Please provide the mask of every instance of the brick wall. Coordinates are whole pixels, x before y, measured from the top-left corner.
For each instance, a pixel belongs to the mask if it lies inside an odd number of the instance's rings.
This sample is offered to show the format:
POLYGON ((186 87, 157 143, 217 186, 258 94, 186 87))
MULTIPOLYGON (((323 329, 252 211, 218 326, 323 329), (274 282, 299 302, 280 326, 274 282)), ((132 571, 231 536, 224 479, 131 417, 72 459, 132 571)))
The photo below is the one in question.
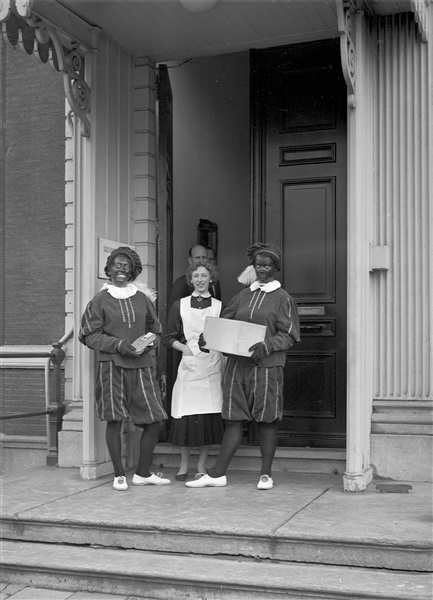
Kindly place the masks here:
MULTIPOLYGON (((1 409, 2 415, 6 416, 10 414, 18 414, 26 412, 35 412, 45 410, 44 373, 43 369, 33 369, 17 370, 1 369, 0 373, 1 409)), ((2 428, 2 432, 11 435, 18 435, 41 436, 46 435, 45 416, 0 421, 2 428)))
POLYGON ((4 309, 1 326, 1 344, 51 344, 64 334, 64 210, 64 93, 61 73, 54 73, 48 65, 40 65, 35 58, 15 50, 9 45, 4 45, 5 59, 2 71, 2 91, 4 131, 3 144, 3 157, 4 176, 2 200, 3 208, 2 214, 4 231, 2 272, 4 279, 3 297, 4 309))
MULTIPOLYGON (((1 121, 0 162, 1 174, 0 197, 0 264, 1 274, 0 297, 0 345, 52 344, 63 336, 65 324, 65 274, 64 123, 64 93, 62 75, 53 71, 49 65, 40 65, 34 56, 28 56, 0 40, 0 117, 1 121)), ((1 410, 3 414, 44 409, 44 369, 0 369, 1 410)), ((45 416, 30 419, 10 420, 2 422, 2 432, 13 435, 46 435, 45 416)))
MULTIPOLYGON (((4 416, 29 412, 45 411, 45 382, 43 369, 0 369, 0 413, 4 416)), ((37 416, 27 418, 6 420, 0 421, 0 431, 6 434, 13 435, 46 436, 46 416, 37 416)), ((50 396, 54 403, 56 396, 56 381, 55 374, 53 371, 50 381, 50 396)), ((62 398, 64 393, 64 384, 62 380, 61 391, 62 398)))

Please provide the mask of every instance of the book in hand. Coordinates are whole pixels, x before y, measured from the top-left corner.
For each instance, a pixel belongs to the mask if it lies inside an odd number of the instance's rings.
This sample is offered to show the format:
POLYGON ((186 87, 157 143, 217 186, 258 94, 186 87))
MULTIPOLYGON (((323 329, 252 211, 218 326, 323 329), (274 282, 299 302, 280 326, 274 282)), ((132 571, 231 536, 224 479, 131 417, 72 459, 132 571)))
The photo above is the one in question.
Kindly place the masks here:
POLYGON ((137 338, 132 344, 138 354, 142 354, 147 347, 152 345, 156 338, 156 334, 149 332, 148 333, 137 338))

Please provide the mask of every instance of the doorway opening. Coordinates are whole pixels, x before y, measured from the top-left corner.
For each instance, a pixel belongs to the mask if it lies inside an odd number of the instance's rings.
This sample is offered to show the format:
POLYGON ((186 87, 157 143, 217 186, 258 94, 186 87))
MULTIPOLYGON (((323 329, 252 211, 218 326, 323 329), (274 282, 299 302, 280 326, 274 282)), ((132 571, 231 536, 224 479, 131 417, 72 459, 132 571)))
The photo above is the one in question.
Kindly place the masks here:
MULTIPOLYGON (((289 352, 286 368, 284 418, 280 428, 279 447, 341 448, 345 446, 346 388, 346 90, 341 68, 338 41, 326 41, 202 58, 167 65, 173 94, 173 279, 184 273, 187 267, 188 249, 197 242, 197 226, 201 218, 218 223, 218 264, 223 302, 227 303, 242 287, 236 278, 246 265, 246 249, 251 241, 272 241, 282 247, 284 265, 281 277, 283 286, 297 301, 301 317, 301 344, 289 352)), ((245 430, 245 443, 257 445, 256 429, 251 426, 245 430)))

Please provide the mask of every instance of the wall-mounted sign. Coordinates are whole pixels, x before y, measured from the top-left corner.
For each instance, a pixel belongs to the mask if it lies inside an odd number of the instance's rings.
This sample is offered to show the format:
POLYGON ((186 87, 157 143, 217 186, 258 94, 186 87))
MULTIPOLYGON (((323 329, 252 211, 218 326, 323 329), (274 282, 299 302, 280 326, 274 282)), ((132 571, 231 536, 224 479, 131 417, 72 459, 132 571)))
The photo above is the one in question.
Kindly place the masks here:
POLYGON ((104 270, 108 257, 111 253, 115 249, 122 246, 126 246, 135 250, 135 246, 130 244, 99 238, 99 246, 98 267, 99 271, 98 274, 98 278, 103 279, 107 279, 104 270))

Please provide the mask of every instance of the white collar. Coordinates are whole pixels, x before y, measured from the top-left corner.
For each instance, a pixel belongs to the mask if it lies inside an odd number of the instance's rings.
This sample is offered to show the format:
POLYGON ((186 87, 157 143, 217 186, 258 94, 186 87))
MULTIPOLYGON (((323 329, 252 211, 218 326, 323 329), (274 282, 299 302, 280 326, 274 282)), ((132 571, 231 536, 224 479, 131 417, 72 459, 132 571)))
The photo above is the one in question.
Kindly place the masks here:
POLYGON ((202 294, 200 294, 198 293, 194 290, 191 295, 194 297, 196 297, 207 298, 211 296, 210 292, 209 291, 202 294))
POLYGON ((108 283, 104 283, 101 290, 106 290, 113 297, 117 299, 125 299, 134 296, 138 290, 136 286, 132 283, 128 283, 125 287, 117 287, 112 284, 108 283))
POLYGON ((281 283, 277 280, 273 280, 273 281, 261 284, 257 280, 251 284, 250 289, 252 291, 254 291, 258 289, 263 292, 266 293, 272 292, 281 287, 281 283))

